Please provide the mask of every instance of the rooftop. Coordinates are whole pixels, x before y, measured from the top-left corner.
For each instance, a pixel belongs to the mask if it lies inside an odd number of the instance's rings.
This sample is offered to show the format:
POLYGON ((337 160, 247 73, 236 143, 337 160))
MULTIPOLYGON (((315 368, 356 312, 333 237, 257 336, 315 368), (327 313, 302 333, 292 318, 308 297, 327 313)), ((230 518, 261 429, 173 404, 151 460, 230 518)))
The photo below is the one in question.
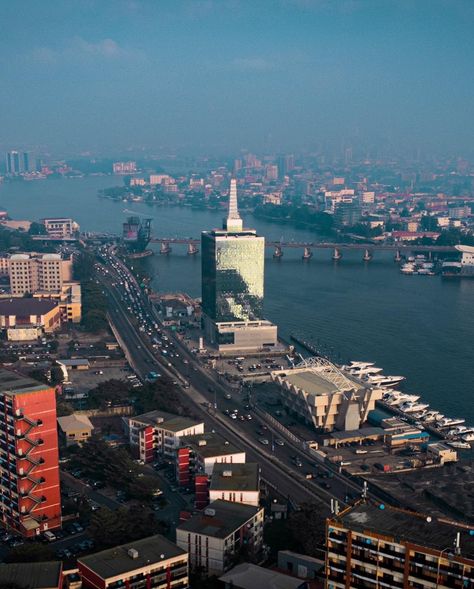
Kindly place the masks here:
POLYGON ((266 569, 250 563, 243 563, 236 566, 219 578, 220 581, 231 585, 237 589, 253 589, 256 587, 264 587, 267 589, 298 589, 306 586, 306 582, 274 570, 266 569))
POLYGON ((180 524, 177 528, 179 530, 200 534, 222 539, 226 538, 241 527, 255 516, 261 509, 256 507, 244 504, 220 500, 215 500, 205 509, 188 520, 180 524))
POLYGON ((32 379, 32 378, 4 369, 0 369, 0 393, 12 396, 14 395, 49 390, 48 386, 32 379))
POLYGON ((210 490, 217 491, 225 490, 234 491, 259 491, 259 477, 260 469, 258 463, 236 463, 232 464, 220 463, 216 463, 213 468, 210 485, 210 490))
POLYGON ((53 300, 34 298, 11 298, 0 300, 0 315, 13 315, 18 316, 43 315, 58 307, 58 302, 53 300))
POLYGON ((310 370, 292 373, 290 371, 284 378, 288 383, 296 387, 316 396, 329 395, 338 392, 338 387, 334 384, 310 370))
POLYGON ((92 431, 93 426, 90 420, 86 415, 78 414, 73 414, 68 416, 58 417, 57 420, 60 427, 63 432, 71 431, 79 429, 84 429, 84 427, 89 427, 92 431))
POLYGON ((47 589, 59 587, 62 568, 62 562, 40 562, 36 563, 22 563, 0 564, 0 585, 3 586, 18 584, 19 587, 27 587, 30 589, 47 589))
POLYGON ((240 453, 243 451, 230 443, 221 435, 217 433, 205 433, 181 437, 182 445, 189 446, 200 455, 205 458, 210 457, 240 453))
POLYGON ((457 532, 460 532, 461 555, 468 558, 474 558, 474 535, 470 535, 470 529, 453 523, 447 523, 435 517, 413 513, 386 505, 376 505, 372 503, 362 503, 340 514, 333 522, 338 522, 355 532, 371 532, 392 538, 394 542, 406 541, 426 547, 442 550, 453 547, 457 532))
POLYGON ((82 557, 78 559, 78 565, 82 564, 95 573, 103 579, 107 579, 116 576, 177 557, 186 555, 186 552, 159 534, 118 546, 86 556, 82 557), (136 550, 138 554, 137 558, 132 558, 127 552, 132 549, 136 550))
POLYGON ((131 420, 140 422, 146 425, 151 425, 155 426, 157 425, 162 429, 173 432, 178 432, 198 425, 202 423, 185 416, 180 416, 161 411, 156 410, 134 417, 131 420))

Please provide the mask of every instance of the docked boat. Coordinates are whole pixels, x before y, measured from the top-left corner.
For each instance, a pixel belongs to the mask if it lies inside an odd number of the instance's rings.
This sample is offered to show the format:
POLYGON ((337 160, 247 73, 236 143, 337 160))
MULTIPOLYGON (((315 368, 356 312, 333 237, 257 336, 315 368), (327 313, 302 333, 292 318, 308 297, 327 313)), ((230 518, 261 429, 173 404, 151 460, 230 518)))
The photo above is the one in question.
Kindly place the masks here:
POLYGON ((453 427, 457 425, 461 425, 465 423, 465 419, 463 418, 449 418, 445 417, 435 422, 436 426, 441 429, 452 427, 453 427))
POLYGON ((474 429, 471 428, 466 426, 458 426, 448 431, 446 435, 449 437, 456 437, 461 435, 474 434, 474 429))
POLYGON ((386 375, 388 376, 380 375, 369 375, 366 377, 366 381, 368 384, 391 388, 397 385, 406 378, 403 376, 396 376, 386 375))
POLYGON ((464 435, 462 435, 462 438, 461 438, 463 442, 474 442, 474 432, 470 432, 472 433, 467 433, 464 435))
POLYGON ((431 410, 426 412, 426 413, 421 419, 425 424, 430 423, 441 419, 445 416, 439 412, 435 410, 431 410))
POLYGON ((399 405, 405 402, 415 402, 419 400, 420 396, 411 394, 404 393, 397 391, 393 391, 383 394, 382 400, 389 405, 394 406, 399 405))
POLYGON ((372 366, 376 363, 370 362, 354 361, 350 361, 349 365, 341 367, 346 370, 357 369, 366 368, 372 366))
POLYGON ((423 410, 428 408, 429 404, 417 402, 404 402, 399 408, 401 412, 408 413, 415 413, 423 410))
POLYGON ((382 372, 383 369, 375 366, 367 366, 369 367, 359 368, 349 369, 348 372, 352 375, 358 378, 365 377, 363 376, 375 375, 381 372, 382 372))
POLYGON ((402 274, 409 275, 413 275, 417 272, 415 264, 408 262, 410 263, 406 263, 401 266, 400 271, 402 274))
POLYGON ((470 449, 471 447, 469 443, 462 441, 448 441, 447 444, 452 447, 456 449, 470 449))

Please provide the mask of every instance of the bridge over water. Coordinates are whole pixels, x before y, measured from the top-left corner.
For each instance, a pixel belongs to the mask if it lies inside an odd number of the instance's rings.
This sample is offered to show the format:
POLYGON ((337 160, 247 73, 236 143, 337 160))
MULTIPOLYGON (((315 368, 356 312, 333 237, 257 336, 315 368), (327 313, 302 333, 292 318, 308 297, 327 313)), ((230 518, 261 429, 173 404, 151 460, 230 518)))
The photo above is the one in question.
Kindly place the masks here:
MULTIPOLYGON (((455 253, 456 249, 452 246, 426 245, 418 245, 407 243, 394 243, 376 242, 372 243, 362 242, 315 242, 279 241, 265 240, 265 247, 274 249, 274 258, 282 258, 283 252, 286 248, 303 250, 303 258, 307 259, 311 258, 313 249, 327 249, 333 251, 333 259, 337 260, 341 258, 344 250, 359 250, 364 252, 363 259, 368 262, 372 257, 374 251, 390 251, 394 252, 396 260, 400 260, 403 254, 408 255, 414 252, 426 254, 447 253, 455 253)), ((187 246, 189 255, 197 254, 200 243, 200 239, 193 238, 171 237, 154 237, 149 242, 160 244, 160 253, 165 254, 171 253, 173 244, 187 246)))

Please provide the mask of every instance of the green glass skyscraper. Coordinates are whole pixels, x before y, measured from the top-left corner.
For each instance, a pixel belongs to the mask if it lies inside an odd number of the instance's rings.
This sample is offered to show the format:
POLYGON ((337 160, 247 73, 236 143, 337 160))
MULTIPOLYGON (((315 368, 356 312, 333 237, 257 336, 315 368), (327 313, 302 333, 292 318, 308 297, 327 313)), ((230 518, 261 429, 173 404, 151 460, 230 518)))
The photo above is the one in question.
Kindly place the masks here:
MULTIPOLYGON (((255 328, 262 326, 264 287, 264 237, 257 236, 256 231, 251 229, 244 229, 237 207, 237 194, 236 179, 231 179, 228 216, 224 220, 223 229, 202 232, 202 304, 204 328, 207 340, 218 345, 236 344, 235 329, 242 335, 244 328, 252 329, 255 336, 255 328)), ((269 322, 263 322, 266 326, 269 322)), ((274 345, 267 341, 268 345, 274 345)))

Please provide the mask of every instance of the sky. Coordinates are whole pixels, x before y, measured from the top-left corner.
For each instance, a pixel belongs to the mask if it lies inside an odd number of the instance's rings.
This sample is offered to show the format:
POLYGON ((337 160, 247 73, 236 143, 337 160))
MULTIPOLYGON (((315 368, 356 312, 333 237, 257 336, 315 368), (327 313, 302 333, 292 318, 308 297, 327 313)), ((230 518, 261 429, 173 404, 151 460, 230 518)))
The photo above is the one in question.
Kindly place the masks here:
POLYGON ((378 144, 409 151, 415 147, 454 154, 473 153, 474 121, 474 0, 80 0, 0 0, 0 145, 7 148, 41 145, 50 149, 102 153, 131 149, 170 149, 224 153, 239 149, 286 151, 378 144))

